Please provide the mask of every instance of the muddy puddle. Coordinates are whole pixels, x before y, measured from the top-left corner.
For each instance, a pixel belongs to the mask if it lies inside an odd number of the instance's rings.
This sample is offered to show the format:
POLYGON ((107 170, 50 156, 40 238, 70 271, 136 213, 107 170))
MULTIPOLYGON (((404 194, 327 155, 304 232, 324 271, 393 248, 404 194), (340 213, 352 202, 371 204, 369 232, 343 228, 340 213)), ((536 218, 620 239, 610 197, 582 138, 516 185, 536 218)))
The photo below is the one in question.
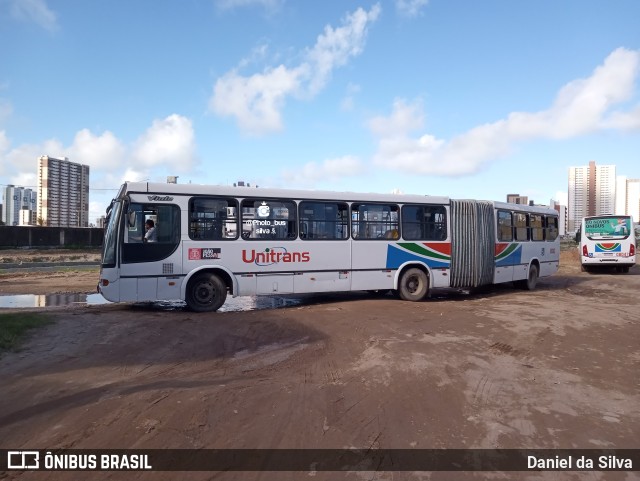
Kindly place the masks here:
MULTIPOLYGON (((10 295, 0 295, 0 308, 25 308, 82 305, 97 305, 110 303, 100 294, 70 293, 58 294, 36 295, 32 294, 10 295)), ((279 308, 299 305, 303 299, 274 296, 260 296, 258 297, 247 297, 227 298, 226 303, 218 310, 222 312, 232 312, 279 308)), ((159 302, 134 304, 138 307, 163 310, 177 310, 186 309, 186 303, 178 301, 157 301, 159 302)))

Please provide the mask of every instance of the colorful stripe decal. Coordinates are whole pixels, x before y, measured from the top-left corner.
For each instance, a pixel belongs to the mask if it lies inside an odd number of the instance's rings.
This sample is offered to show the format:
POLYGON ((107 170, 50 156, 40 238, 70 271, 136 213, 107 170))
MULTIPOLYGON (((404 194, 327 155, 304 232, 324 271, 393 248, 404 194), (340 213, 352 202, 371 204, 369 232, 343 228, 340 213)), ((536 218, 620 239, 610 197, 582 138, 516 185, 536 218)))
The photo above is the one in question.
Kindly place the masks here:
POLYGON ((495 263, 496 267, 500 267, 520 264, 522 256, 522 245, 518 243, 507 243, 503 244, 496 244, 495 251, 495 263))
POLYGON ((620 252, 622 251, 622 247, 620 243, 596 243, 595 246, 595 252, 620 252))
POLYGON ((451 247, 450 243, 421 243, 400 242, 388 245, 386 267, 388 269, 396 269, 406 262, 417 261, 422 262, 433 268, 449 268, 451 260, 451 247))
MULTIPOLYGON (((418 261, 426 264, 432 268, 450 268, 451 260, 451 243, 421 243, 399 242, 395 244, 389 244, 387 250, 387 257, 386 268, 391 269, 396 269, 406 262, 418 261)), ((495 266, 500 267, 520 264, 522 260, 522 244, 513 242, 496 244, 495 249, 495 266)))

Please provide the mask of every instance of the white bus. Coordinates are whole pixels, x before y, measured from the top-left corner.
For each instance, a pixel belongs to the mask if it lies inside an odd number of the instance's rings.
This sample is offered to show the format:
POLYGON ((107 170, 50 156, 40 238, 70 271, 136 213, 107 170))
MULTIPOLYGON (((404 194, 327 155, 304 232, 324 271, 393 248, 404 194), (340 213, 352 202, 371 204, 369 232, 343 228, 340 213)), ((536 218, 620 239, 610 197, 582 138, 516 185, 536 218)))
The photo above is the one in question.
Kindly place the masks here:
POLYGON ((194 311, 216 311, 228 296, 242 296, 350 291, 396 291, 403 300, 418 301, 427 297, 431 289, 451 287, 469 288, 512 281, 527 289, 534 289, 538 278, 557 272, 559 260, 558 217, 555 210, 489 201, 455 200, 444 197, 347 193, 220 186, 138 183, 125 183, 109 208, 98 291, 109 301, 127 301, 182 300, 194 311), (155 222, 157 242, 144 242, 145 222, 150 219, 155 222))
POLYGON ((588 271, 604 267, 614 267, 620 272, 628 272, 630 267, 635 266, 635 259, 636 241, 633 220, 631 216, 617 215, 601 215, 584 217, 581 224, 580 237, 581 266, 583 271, 588 271))

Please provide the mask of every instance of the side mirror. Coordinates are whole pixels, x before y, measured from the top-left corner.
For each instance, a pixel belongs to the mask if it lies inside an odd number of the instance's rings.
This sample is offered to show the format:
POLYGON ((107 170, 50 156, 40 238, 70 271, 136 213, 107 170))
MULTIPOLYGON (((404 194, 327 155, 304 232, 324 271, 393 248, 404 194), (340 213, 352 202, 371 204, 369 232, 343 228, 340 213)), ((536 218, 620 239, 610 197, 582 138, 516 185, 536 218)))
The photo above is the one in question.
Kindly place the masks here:
POLYGON ((136 211, 129 211, 128 214, 128 226, 131 227, 135 227, 136 225, 136 211))

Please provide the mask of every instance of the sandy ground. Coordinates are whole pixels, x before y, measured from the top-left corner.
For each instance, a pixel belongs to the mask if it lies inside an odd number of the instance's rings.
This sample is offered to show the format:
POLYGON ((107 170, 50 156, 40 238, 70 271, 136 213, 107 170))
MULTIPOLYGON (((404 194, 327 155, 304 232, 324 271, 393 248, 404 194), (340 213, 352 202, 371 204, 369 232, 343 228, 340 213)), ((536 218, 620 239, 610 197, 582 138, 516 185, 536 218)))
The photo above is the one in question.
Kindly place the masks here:
MULTIPOLYGON (((200 314, 158 306, 116 305, 48 309, 58 321, 31 338, 20 352, 4 354, 0 361, 0 449, 103 448, 558 448, 603 449, 640 448, 640 318, 638 307, 640 268, 634 267, 629 274, 582 274, 575 253, 563 253, 561 272, 540 282, 537 291, 528 292, 501 285, 474 295, 443 291, 424 303, 402 302, 391 297, 373 298, 363 294, 318 296, 286 309, 200 314)), ((8 479, 195 479, 269 479, 407 479, 640 480, 640 472, 454 473, 356 471, 344 473, 190 472, 8 473, 8 479)), ((0 293, 34 293, 33 288, 95 290, 96 271, 50 278, 51 274, 1 274, 0 293)))

